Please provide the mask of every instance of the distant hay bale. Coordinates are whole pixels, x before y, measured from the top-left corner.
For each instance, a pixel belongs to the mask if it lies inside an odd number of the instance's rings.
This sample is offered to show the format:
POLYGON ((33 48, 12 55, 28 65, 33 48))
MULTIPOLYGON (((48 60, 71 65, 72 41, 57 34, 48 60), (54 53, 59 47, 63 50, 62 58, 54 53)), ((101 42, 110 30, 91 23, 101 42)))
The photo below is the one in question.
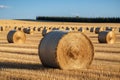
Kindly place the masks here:
POLYGON ((37 27, 35 27, 34 26, 33 31, 37 31, 37 27))
POLYGON ((67 26, 65 30, 70 31, 72 31, 72 29, 68 27, 67 26))
POLYGON ((85 29, 82 27, 81 26, 78 30, 78 31, 83 32, 85 32, 85 29))
POLYGON ((71 30, 73 31, 77 31, 79 30, 75 27, 71 27, 71 30))
POLYGON ((86 30, 90 30, 89 27, 86 27, 86 30))
POLYGON ((95 27, 91 27, 90 30, 90 32, 95 32, 95 27))
POLYGON ((4 31, 4 29, 1 25, 0 27, 0 31, 4 31))
POLYGON ((41 28, 37 28, 37 31, 41 31, 41 28))
POLYGON ((72 28, 70 29, 74 31, 76 29, 74 27, 70 27, 72 28))
POLYGON ((17 26, 15 26, 14 29, 17 30, 17 26))
POLYGON ((18 27, 18 30, 21 31, 22 29, 22 27, 18 27))
POLYGON ((44 36, 50 31, 52 30, 47 30, 45 27, 42 31, 42 36, 44 36))
POLYGON ((99 33, 98 38, 99 43, 106 43, 111 44, 115 43, 116 37, 115 33, 112 31, 103 31, 99 33))
POLYGON ((112 31, 112 27, 106 27, 107 32, 108 31, 112 31))
POLYGON ((52 27, 49 27, 48 30, 52 30, 52 27))
POLYGON ((43 37, 39 45, 39 46, 38 50, 40 59, 43 65, 43 66, 48 67, 58 68, 63 69, 74 69, 87 68, 91 63, 93 59, 94 53, 94 48, 92 43, 88 37, 82 33, 78 32, 61 31, 52 31, 50 32, 43 37))
POLYGON ((59 28, 53 27, 52 30, 59 30, 59 28))
POLYGON ((65 26, 64 28, 63 26, 58 29, 60 30, 65 30, 65 26))
POLYGON ((106 27, 106 30, 109 31, 115 31, 116 28, 112 27, 106 27))
POLYGON ((9 43, 25 43, 26 37, 26 35, 21 31, 12 30, 8 32, 10 33, 7 34, 7 39, 9 43))
POLYGON ((102 27, 97 27, 95 30, 96 35, 97 34, 102 31, 104 31, 104 28, 102 27))
POLYGON ((34 32, 33 29, 29 28, 25 28, 24 27, 23 32, 27 34, 31 34, 31 36, 34 32))
POLYGON ((90 32, 90 28, 88 27, 86 27, 84 28, 86 32, 90 32))

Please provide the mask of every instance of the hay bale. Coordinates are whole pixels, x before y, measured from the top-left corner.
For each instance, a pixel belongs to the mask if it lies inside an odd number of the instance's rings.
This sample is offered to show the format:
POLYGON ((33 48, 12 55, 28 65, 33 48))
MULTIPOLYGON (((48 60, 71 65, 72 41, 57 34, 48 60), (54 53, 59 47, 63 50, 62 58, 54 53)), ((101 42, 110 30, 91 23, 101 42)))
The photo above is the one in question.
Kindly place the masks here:
POLYGON ((103 31, 98 34, 98 39, 99 43, 106 43, 111 44, 115 43, 116 37, 115 33, 112 31, 103 31))
POLYGON ((37 27, 33 27, 33 31, 37 31, 37 27))
POLYGON ((60 30, 65 30, 65 26, 64 28, 63 26, 58 29, 60 30))
POLYGON ((45 27, 42 31, 42 36, 44 36, 50 31, 52 30, 47 30, 45 27))
POLYGON ((10 31, 9 31, 7 35, 7 39, 9 43, 25 43, 26 37, 26 35, 21 31, 12 30, 10 31))
POLYGON ((90 32, 95 32, 95 28, 93 27, 91 27, 90 30, 90 32))
POLYGON ((68 27, 67 26, 65 30, 70 31, 72 31, 72 29, 68 27))
POLYGON ((52 30, 59 30, 59 28, 53 27, 52 30))
POLYGON ((106 31, 112 31, 112 27, 106 27, 106 31))
POLYGON ((95 30, 96 35, 97 34, 102 31, 104 31, 104 28, 102 27, 97 27, 95 30))
POLYGON ((34 32, 33 29, 29 28, 25 28, 24 27, 23 32, 27 34, 31 34, 31 36, 34 32))
POLYGON ((4 29, 1 25, 0 30, 0 31, 4 31, 4 29))
POLYGON ((43 65, 43 66, 48 67, 58 68, 63 69, 74 69, 87 68, 91 63, 93 59, 94 53, 94 48, 92 43, 88 37, 82 33, 78 32, 61 31, 52 31, 50 32, 43 37, 39 45, 39 46, 38 50, 40 59, 43 65))
POLYGON ((40 26, 38 29, 37 27, 37 31, 41 31, 41 30, 40 26))
POLYGON ((81 26, 78 30, 78 31, 83 32, 85 32, 85 29, 82 27, 81 26))
POLYGON ((78 31, 83 32, 89 32, 89 28, 85 27, 80 27, 78 30, 78 31))
POLYGON ((14 29, 17 30, 17 26, 15 26, 14 29))
POLYGON ((18 30, 21 31, 22 29, 22 27, 18 27, 18 30))
POLYGON ((116 28, 112 27, 106 27, 106 31, 115 31, 116 28))

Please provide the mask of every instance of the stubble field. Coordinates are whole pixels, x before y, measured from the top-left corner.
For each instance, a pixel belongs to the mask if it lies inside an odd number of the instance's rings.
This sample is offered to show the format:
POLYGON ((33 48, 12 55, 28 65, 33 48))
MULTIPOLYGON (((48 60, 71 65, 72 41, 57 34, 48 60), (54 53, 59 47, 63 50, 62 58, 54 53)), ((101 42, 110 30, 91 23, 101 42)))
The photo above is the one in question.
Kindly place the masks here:
POLYGON ((75 23, 55 22, 36 22, 26 21, 8 20, 0 20, 0 26, 7 27, 5 26, 10 26, 9 30, 8 30, 0 31, 0 80, 120 80, 120 32, 115 31, 117 39, 115 43, 113 44, 100 44, 98 41, 98 34, 96 34, 93 32, 85 32, 86 35, 90 38, 93 43, 95 50, 94 59, 91 65, 88 69, 72 70, 62 70, 53 68, 49 68, 43 67, 39 58, 38 53, 38 47, 42 37, 41 31, 34 31, 34 33, 32 34, 26 34, 26 41, 24 44, 20 44, 8 43, 7 40, 7 36, 8 32, 16 26, 21 27, 29 27, 33 28, 34 27, 60 27, 58 26, 65 27, 69 27, 67 26, 76 27, 105 27, 109 26, 114 27, 120 27, 120 24, 110 23, 75 23))

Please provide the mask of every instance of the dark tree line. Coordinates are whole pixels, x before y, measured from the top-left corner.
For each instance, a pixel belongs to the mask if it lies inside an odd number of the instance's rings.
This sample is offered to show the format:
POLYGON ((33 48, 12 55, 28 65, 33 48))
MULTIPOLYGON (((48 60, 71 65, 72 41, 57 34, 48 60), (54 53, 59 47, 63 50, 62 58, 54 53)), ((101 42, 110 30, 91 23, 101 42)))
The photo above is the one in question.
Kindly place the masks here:
POLYGON ((79 16, 75 17, 54 17, 42 16, 38 16, 37 15, 36 20, 46 21, 50 21, 63 22, 84 22, 93 23, 91 22, 96 23, 120 23, 120 18, 119 17, 115 17, 109 18, 110 17, 106 18, 102 17, 94 18, 89 18, 77 17, 79 16))

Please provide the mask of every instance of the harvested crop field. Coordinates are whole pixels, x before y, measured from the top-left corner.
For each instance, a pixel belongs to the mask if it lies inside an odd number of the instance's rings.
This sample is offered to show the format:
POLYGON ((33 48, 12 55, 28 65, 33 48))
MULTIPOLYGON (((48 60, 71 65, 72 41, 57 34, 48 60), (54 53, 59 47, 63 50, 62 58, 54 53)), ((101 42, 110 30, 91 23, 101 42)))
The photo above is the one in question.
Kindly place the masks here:
POLYGON ((98 40, 98 34, 93 33, 95 32, 90 32, 88 31, 84 33, 89 37, 93 44, 95 49, 94 59, 92 63, 88 69, 72 70, 59 70, 61 69, 43 67, 41 62, 39 58, 38 51, 38 47, 40 42, 42 38, 42 32, 40 31, 34 31, 34 33, 32 34, 26 34, 26 41, 24 44, 20 44, 8 43, 7 39, 7 35, 10 30, 14 29, 15 26, 20 27, 38 27, 57 27, 59 26, 64 27, 69 27, 67 26, 74 27, 98 27, 98 26, 105 27, 109 26, 114 27, 119 27, 120 29, 120 24, 110 23, 103 23, 105 24, 99 23, 77 23, 49 22, 36 22, 26 21, 6 20, 0 20, 0 26, 7 27, 5 26, 10 26, 9 29, 1 31, 0 32, 0 80, 120 80, 120 33, 119 31, 115 31, 116 35, 116 42, 113 44, 99 43, 98 40))

